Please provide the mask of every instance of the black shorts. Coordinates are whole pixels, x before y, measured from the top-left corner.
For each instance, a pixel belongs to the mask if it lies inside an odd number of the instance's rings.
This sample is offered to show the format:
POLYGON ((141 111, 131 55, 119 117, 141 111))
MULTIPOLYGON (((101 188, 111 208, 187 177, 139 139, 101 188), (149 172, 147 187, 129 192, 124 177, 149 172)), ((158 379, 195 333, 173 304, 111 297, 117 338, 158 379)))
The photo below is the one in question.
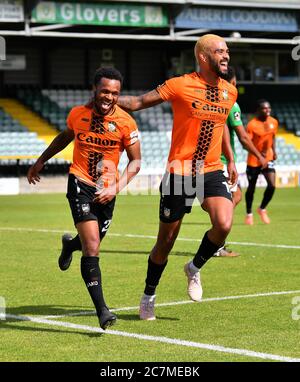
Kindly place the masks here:
POLYGON ((205 198, 212 197, 223 197, 232 201, 231 193, 222 170, 218 170, 195 177, 185 176, 169 173, 165 174, 160 185, 160 219, 162 222, 169 223, 177 221, 183 218, 184 215, 191 212, 193 201, 197 197, 201 205, 205 198))
POLYGON ((275 173, 274 163, 275 162, 272 161, 268 162, 268 166, 266 168, 262 169, 262 167, 257 167, 247 166, 246 170, 246 174, 248 179, 248 181, 254 181, 256 182, 259 175, 259 174, 263 174, 264 175, 270 173, 275 173))
POLYGON ((100 238, 102 239, 105 235, 110 225, 112 219, 115 202, 115 196, 111 201, 106 204, 94 203, 93 200, 95 197, 96 188, 78 180, 73 174, 69 174, 68 183, 67 196, 72 213, 75 227, 77 223, 84 221, 94 220, 98 221, 99 226, 100 238))

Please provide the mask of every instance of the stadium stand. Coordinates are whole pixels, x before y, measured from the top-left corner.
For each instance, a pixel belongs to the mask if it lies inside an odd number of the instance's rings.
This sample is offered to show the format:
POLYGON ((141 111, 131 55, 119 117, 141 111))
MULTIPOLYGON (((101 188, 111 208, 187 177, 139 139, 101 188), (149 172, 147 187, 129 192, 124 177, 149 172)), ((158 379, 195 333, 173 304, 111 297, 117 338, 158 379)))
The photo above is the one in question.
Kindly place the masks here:
POLYGON ((276 102, 272 103, 272 107, 275 115, 281 125, 285 126, 287 131, 293 133, 300 138, 300 103, 295 101, 293 102, 276 102))
POLYGON ((44 141, 38 138, 37 134, 32 132, 26 131, 12 131, 10 132, 0 132, 0 138, 1 142, 0 151, 0 156, 11 156, 9 155, 18 156, 37 156, 47 147, 44 141))
POLYGON ((0 139, 1 143, 0 150, 0 157, 15 155, 13 156, 19 156, 31 155, 29 156, 39 155, 46 147, 46 142, 43 140, 38 138, 37 133, 31 132, 23 125, 19 121, 15 119, 0 106, 0 139))
POLYGON ((66 117, 69 111, 72 106, 77 105, 74 99, 67 104, 71 106, 67 106, 66 98, 64 94, 64 90, 49 90, 49 94, 47 90, 41 91, 40 89, 30 88, 19 88, 16 93, 17 98, 26 105, 46 120, 52 125, 59 131, 64 131, 66 124, 65 126, 66 117))
MULTIPOLYGON (((86 103, 91 98, 91 91, 86 89, 72 88, 40 89, 36 87, 28 87, 24 86, 16 88, 15 95, 22 104, 18 105, 18 118, 14 118, 6 109, 14 111, 12 99, 9 104, 0 99, 0 137, 2 144, 0 150, 1 164, 15 164, 14 160, 9 162, 8 157, 12 160, 18 157, 18 165, 24 166, 29 165, 33 162, 33 158, 41 153, 59 131, 63 131, 66 126, 66 117, 73 106, 86 103), (34 122, 23 117, 24 123, 20 123, 20 111, 24 105, 30 110, 39 115, 39 120, 34 122), (42 120, 47 128, 32 128, 35 123, 39 125, 42 120), (8 142, 17 139, 19 145, 12 145, 8 142), (6 111, 1 107, 5 105, 6 111), (14 154, 14 158, 10 156, 14 154)), ((162 172, 165 167, 170 146, 172 125, 172 111, 168 102, 154 107, 132 113, 139 127, 143 162, 141 167, 146 173, 157 172, 162 172)), ((298 136, 300 136, 300 105, 296 102, 276 102, 272 103, 273 112, 282 127, 277 138, 277 151, 278 157, 276 164, 280 166, 297 166, 300 162, 300 144, 298 136)), ((49 169, 54 168, 58 171, 64 171, 71 160, 72 147, 70 147, 68 155, 60 158, 53 158, 49 163, 49 169)), ((237 164, 246 164, 247 154, 236 137, 237 164)), ((136 95, 145 93, 147 90, 124 90, 122 94, 136 95)), ((244 112, 242 116, 244 126, 246 126, 252 115, 244 112)), ((126 165, 127 161, 126 155, 122 155, 119 167, 121 171, 126 165)))
MULTIPOLYGON (((88 90, 78 89, 29 89, 18 89, 17 94, 18 99, 31 108, 50 123, 55 126, 58 131, 64 130, 66 125, 66 118, 71 108, 76 105, 85 104, 89 99, 92 93, 88 90)), ((163 104, 152 108, 139 111, 134 114, 140 129, 140 131, 170 131, 172 128, 172 118, 170 106, 167 104, 163 104)), ((124 91, 123 94, 141 94, 146 91, 124 91)))
POLYGON ((6 133, 13 132, 24 132, 28 131, 27 128, 20 124, 19 121, 15 120, 9 113, 6 113, 4 109, 0 106, 0 131, 1 133, 8 132, 6 133))
MULTIPOLYGON (((18 98, 27 105, 57 128, 61 132, 65 127, 65 123, 66 117, 69 111, 73 106, 86 103, 89 99, 91 95, 91 91, 84 89, 48 89, 20 88, 16 93, 18 98)), ((135 117, 140 127, 140 131, 170 131, 172 128, 172 117, 170 107, 168 103, 164 103, 153 108, 142 110, 135 113, 135 117)), ((285 127, 288 131, 300 136, 300 104, 296 102, 272 102, 272 106, 275 116, 281 125, 285 127)), ((144 93, 147 90, 131 91, 126 90, 123 94, 135 95, 144 93)), ((243 122, 245 126, 248 120, 247 116, 243 114, 243 122)))
MULTIPOLYGON (((144 171, 152 170, 162 170, 165 166, 170 145, 172 124, 172 112, 168 102, 154 107, 136 112, 133 115, 137 122, 140 132, 143 162, 144 171)), ((24 87, 16 90, 17 98, 50 124, 58 130, 52 131, 51 140, 57 132, 66 129, 66 117, 73 106, 86 103, 92 94, 88 89, 41 89, 24 87)), ((274 113, 282 126, 286 126, 287 133, 282 130, 277 139, 278 165, 298 165, 300 161, 300 153, 297 142, 300 138, 291 139, 291 135, 296 134, 300 126, 300 106, 295 102, 293 103, 274 103, 274 113)), ((0 109, 0 132, 9 134, 2 137, 4 144, 13 133, 24 134, 17 137, 22 141, 17 147, 3 144, 0 153, 2 157, 13 153, 20 156, 29 155, 36 156, 46 147, 45 141, 41 140, 35 132, 29 133, 27 128, 2 109, 0 109)), ((236 137, 237 163, 245 163, 247 159, 247 154, 236 137)), ((124 90, 122 94, 142 94, 146 90, 132 91, 124 90)), ((122 155, 120 162, 120 170, 126 166, 126 155, 122 155)), ((253 116, 243 113, 243 123, 245 127, 248 121, 253 116)), ((49 164, 58 164, 57 160, 63 163, 63 159, 53 159, 49 164)), ((29 158, 28 163, 32 162, 29 158)), ((71 160, 70 156, 67 162, 71 160)))
MULTIPOLYGON (((34 163, 35 159, 43 152, 55 136, 58 133, 45 121, 23 105, 14 99, 0 99, 0 176, 13 176, 25 174, 29 166, 34 163)), ((50 173, 58 173, 65 172, 69 165, 71 157, 65 151, 62 156, 58 156, 51 159, 46 166, 46 171, 50 173)))

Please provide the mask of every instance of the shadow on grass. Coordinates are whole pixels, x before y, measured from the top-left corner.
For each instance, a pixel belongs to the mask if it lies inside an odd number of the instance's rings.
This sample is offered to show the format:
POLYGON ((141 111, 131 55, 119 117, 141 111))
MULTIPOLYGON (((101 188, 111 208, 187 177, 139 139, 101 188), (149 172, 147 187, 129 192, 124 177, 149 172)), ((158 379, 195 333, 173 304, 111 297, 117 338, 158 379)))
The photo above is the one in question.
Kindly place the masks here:
POLYGON ((89 309, 91 307, 77 306, 79 307, 65 305, 61 306, 53 305, 28 305, 24 306, 12 307, 7 307, 6 313, 14 315, 24 315, 28 314, 32 316, 38 316, 61 315, 74 315, 82 313, 83 310, 86 313, 83 315, 93 315, 94 311, 89 309))
MULTIPOLYGON (((37 327, 28 325, 29 322, 31 322, 29 317, 24 316, 24 308, 31 308, 31 315, 33 310, 33 307, 25 306, 27 307, 10 308, 7 314, 19 315, 20 319, 8 316, 6 320, 0 320, 0 329, 5 329, 25 331, 41 332, 52 333, 61 333, 61 332, 74 334, 78 334, 87 336, 91 338, 98 337, 102 336, 105 333, 97 332, 83 331, 82 328, 75 329, 71 327, 67 328, 61 327, 56 329, 54 328, 37 327), (17 325, 16 322, 26 322, 26 325, 17 325), (21 319, 23 315, 24 319, 21 319)), ((117 321, 140 321, 139 314, 123 314, 117 313, 117 321)), ((55 320, 55 317, 51 318, 47 318, 50 322, 32 322, 36 325, 51 325, 55 326, 56 324, 54 321, 52 324, 50 320, 55 320)), ((162 316, 157 316, 157 319, 161 320, 174 321, 178 321, 178 318, 162 316)), ((70 310, 64 310, 65 314, 70 314, 70 310)), ((99 327, 93 324, 87 326, 94 327, 92 326, 99 327)), ((94 312, 91 311, 90 314, 94 316, 94 312)), ((95 322, 98 320, 95 316, 95 322)), ((47 313, 49 311, 47 305, 47 313)), ((84 325, 83 323, 76 325, 84 325)), ((67 324, 73 324, 68 322, 67 322, 67 324)), ((114 329, 115 325, 111 328, 114 329)), ((41 311, 39 308, 39 312, 41 311)))
MULTIPOLYGON (((131 321, 141 321, 138 314, 121 314, 117 312, 116 313, 118 320, 131 321)), ((178 318, 162 316, 155 314, 156 315, 156 319, 159 320, 175 321, 179 321, 179 319, 178 318)))
MULTIPOLYGON (((96 333, 84 331, 80 329, 76 330, 73 330, 69 328, 65 328, 61 327, 56 329, 52 328, 39 327, 16 325, 15 323, 16 321, 20 322, 20 320, 16 320, 10 319, 6 321, 1 321, 0 325, 0 329, 6 329, 15 330, 26 331, 49 333, 67 333, 79 335, 84 335, 90 337, 101 337, 104 333, 98 332, 100 333, 94 332, 96 333)), ((30 321, 26 321, 27 323, 30 321)), ((38 324, 36 325, 40 325, 42 324, 38 324)), ((25 322, 25 319, 24 321, 21 322, 25 322)))
MULTIPOLYGON (((96 316, 96 312, 93 310, 85 310, 63 309, 61 306, 59 309, 55 306, 46 305, 44 306, 23 306, 12 308, 8 308, 6 312, 8 316, 6 320, 0 321, 1 325, 3 323, 10 322, 31 321, 28 319, 26 319, 26 314, 32 317, 36 316, 47 319, 52 320, 70 317, 75 317, 96 316), (24 317, 24 320, 11 317, 9 315, 24 317), (51 315, 52 317, 47 317, 51 315)), ((116 313, 118 320, 131 321, 140 321, 139 314, 131 314, 121 313, 117 311, 114 313, 116 313)), ((156 315, 158 319, 167 320, 178 320, 174 318, 158 316, 156 315)), ((111 308, 112 312, 114 309, 112 306, 111 308)))
POLYGON ((182 221, 182 226, 186 225, 189 226, 187 225, 198 226, 205 226, 209 228, 211 226, 210 222, 188 222, 182 221))
MULTIPOLYGON (((116 250, 104 249, 104 248, 100 250, 100 256, 101 254, 101 253, 124 254, 141 254, 148 255, 149 257, 150 251, 151 250, 147 251, 129 250, 116 250)), ((189 256, 193 256, 196 254, 193 252, 186 252, 176 251, 172 251, 169 256, 185 256, 185 257, 189 256)))
MULTIPOLYGON (((206 226, 208 230, 211 226, 212 225, 208 222, 209 223, 190 222, 182 222, 182 225, 193 226, 206 226)), ((234 226, 243 226, 247 227, 243 221, 240 222, 236 221, 234 222, 234 226)), ((199 234, 199 237, 195 239, 195 241, 199 241, 203 239, 202 238, 204 234, 205 230, 202 234, 199 234)), ((257 224, 259 224, 263 225, 265 224, 257 220, 257 224)))

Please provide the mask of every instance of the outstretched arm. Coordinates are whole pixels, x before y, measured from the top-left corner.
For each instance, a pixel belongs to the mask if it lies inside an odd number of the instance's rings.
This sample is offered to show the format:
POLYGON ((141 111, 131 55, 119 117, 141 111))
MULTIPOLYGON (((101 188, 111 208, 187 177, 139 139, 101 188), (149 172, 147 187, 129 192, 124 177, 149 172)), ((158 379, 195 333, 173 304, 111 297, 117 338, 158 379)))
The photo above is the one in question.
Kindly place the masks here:
POLYGON ((249 135, 247 133, 242 125, 238 125, 240 126, 235 126, 234 128, 239 140, 244 148, 249 152, 257 157, 257 158, 261 163, 263 169, 267 166, 268 162, 264 156, 258 151, 251 140, 249 135))
POLYGON ((120 96, 117 103, 119 106, 127 111, 135 111, 151 107, 159 104, 163 102, 164 102, 157 90, 153 90, 149 92, 139 96, 120 96))
POLYGON ((51 158, 59 152, 63 150, 74 138, 74 131, 70 129, 66 129, 66 130, 57 135, 51 143, 32 166, 28 169, 27 177, 29 184, 37 184, 34 182, 39 182, 40 178, 39 173, 42 169, 45 163, 51 158))

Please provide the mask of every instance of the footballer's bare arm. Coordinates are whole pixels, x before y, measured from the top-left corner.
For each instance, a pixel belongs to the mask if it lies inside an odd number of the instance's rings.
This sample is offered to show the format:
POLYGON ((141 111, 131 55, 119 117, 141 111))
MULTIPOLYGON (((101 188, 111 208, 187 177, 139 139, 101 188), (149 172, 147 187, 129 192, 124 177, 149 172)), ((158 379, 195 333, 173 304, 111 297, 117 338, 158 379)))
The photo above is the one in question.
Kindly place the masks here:
POLYGON ((135 111, 151 107, 159 104, 163 102, 164 102, 157 90, 153 90, 149 92, 139 96, 120 96, 118 100, 118 105, 124 109, 128 111, 135 111))
POLYGON ((37 184, 34 182, 39 182, 40 179, 39 174, 43 167, 46 162, 47 161, 59 152, 63 150, 74 138, 74 131, 68 128, 57 135, 51 143, 36 161, 28 170, 27 177, 29 184, 37 184))

